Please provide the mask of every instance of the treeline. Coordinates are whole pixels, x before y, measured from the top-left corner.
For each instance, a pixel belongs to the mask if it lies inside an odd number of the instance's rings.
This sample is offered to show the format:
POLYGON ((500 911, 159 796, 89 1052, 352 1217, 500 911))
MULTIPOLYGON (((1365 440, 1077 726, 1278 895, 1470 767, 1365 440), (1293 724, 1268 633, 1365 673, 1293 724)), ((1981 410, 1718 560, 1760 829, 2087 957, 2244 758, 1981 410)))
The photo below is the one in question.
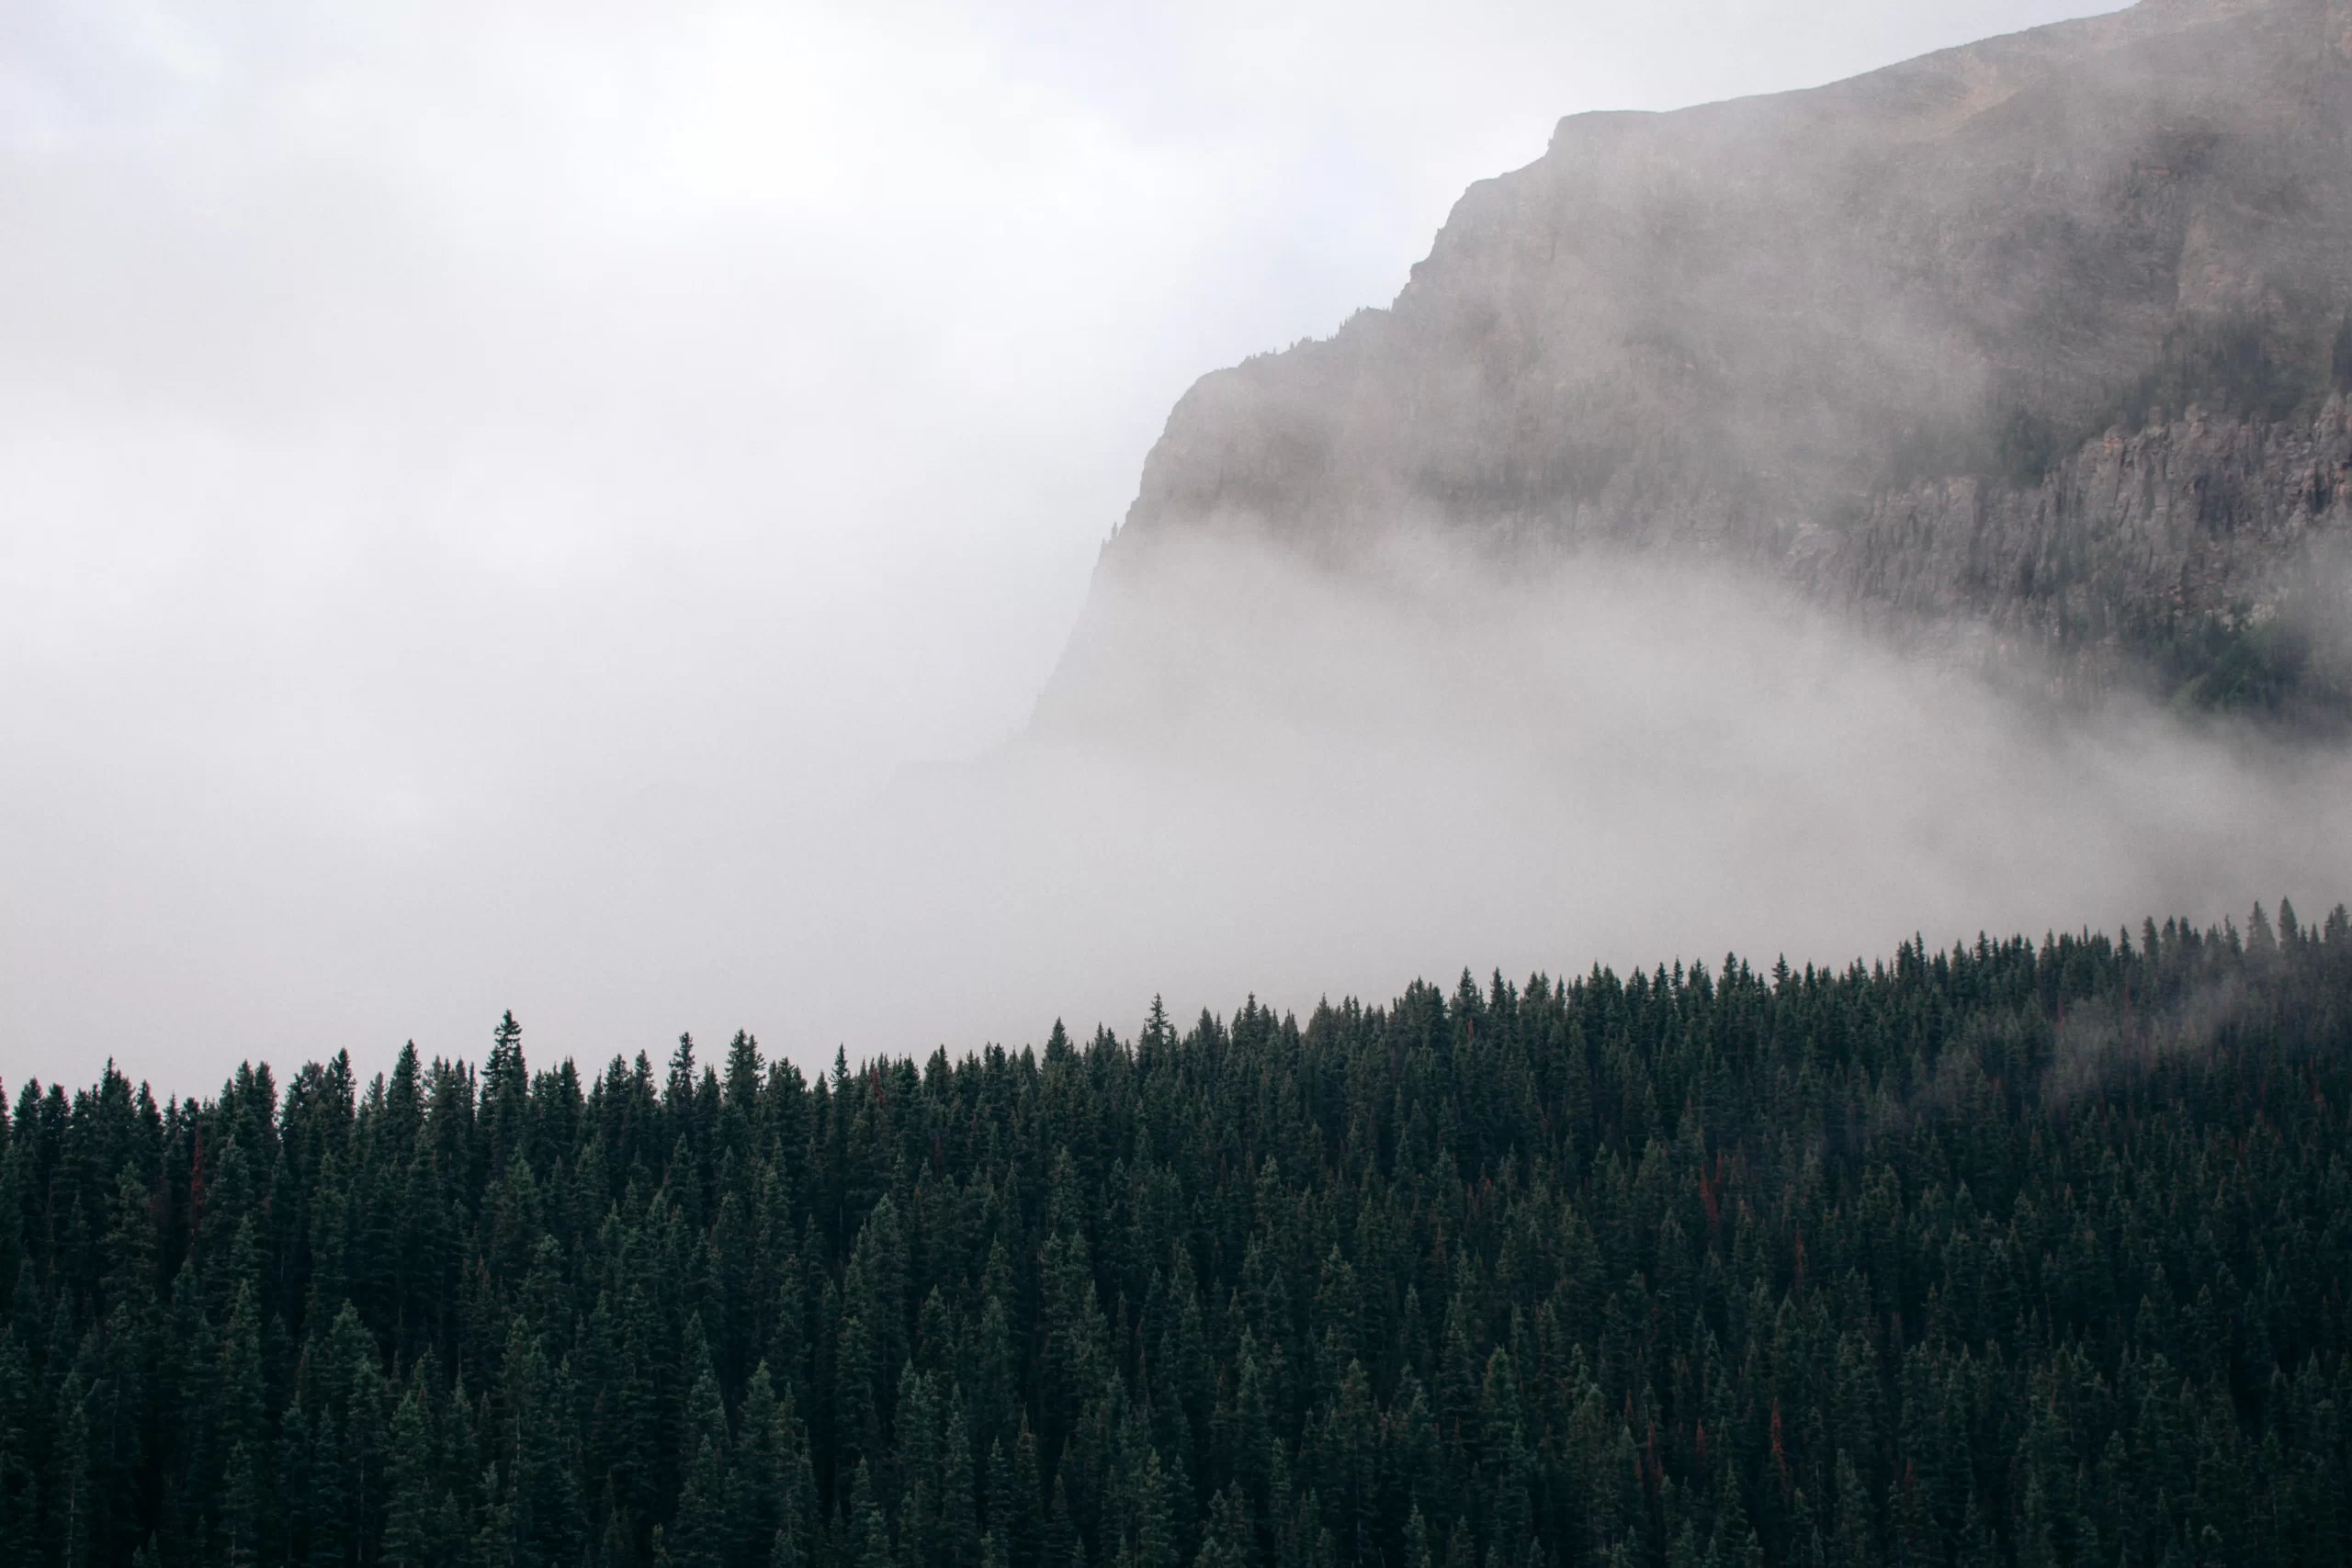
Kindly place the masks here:
POLYGON ((1409 989, 1389 1007, 1323 1006, 1303 1023, 1255 1005, 1180 1032, 1155 1008, 1136 1036, 864 1065, 808 1079, 741 1035, 721 1055, 530 1071, 510 1017, 479 1068, 404 1053, 364 1085, 343 1055, 290 1077, 243 1067, 214 1099, 162 1103, 110 1069, 87 1090, 23 1086, 0 1131, 0 1563, 751 1568, 1487 1568, 2343 1562, 2352 1519, 2344 1282, 2352 1255, 2352 936, 2342 910, 2311 930, 2281 905, 2276 925, 1988 942, 1835 972, 1740 964, 1409 989))

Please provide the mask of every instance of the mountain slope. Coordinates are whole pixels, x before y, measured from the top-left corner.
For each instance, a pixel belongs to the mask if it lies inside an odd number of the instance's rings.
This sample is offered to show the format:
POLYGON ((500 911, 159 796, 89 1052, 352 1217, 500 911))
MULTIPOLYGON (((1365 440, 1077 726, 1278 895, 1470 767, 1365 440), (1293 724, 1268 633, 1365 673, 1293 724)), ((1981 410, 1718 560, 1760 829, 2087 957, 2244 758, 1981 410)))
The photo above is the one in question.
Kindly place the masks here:
POLYGON ((1148 577, 1155 540, 1238 530, 1343 562, 1398 527, 1516 545, 1674 548, 1767 568, 1822 599, 1906 632, 2060 652, 2065 675, 2101 688, 2143 678, 2190 701, 2311 709, 2352 688, 2334 631, 2339 592, 2304 591, 2352 523, 2352 441, 2342 393, 2352 378, 2352 7, 2340 0, 2147 1, 2123 13, 1984 41, 1816 89, 1673 112, 1572 116, 1537 163, 1470 189, 1390 310, 1361 311, 1334 336, 1203 378, 1175 408, 1103 570, 1148 577))

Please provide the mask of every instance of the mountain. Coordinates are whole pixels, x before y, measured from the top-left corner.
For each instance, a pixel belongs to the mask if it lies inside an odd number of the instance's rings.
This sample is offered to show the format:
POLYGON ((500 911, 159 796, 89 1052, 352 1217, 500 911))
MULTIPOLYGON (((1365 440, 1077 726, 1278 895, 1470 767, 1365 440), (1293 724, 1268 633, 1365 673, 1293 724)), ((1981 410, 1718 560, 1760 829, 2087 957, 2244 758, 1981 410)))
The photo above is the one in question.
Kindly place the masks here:
MULTIPOLYGON (((1340 568, 1401 530, 1509 550, 1629 550, 1762 570, 1899 639, 1977 655, 2024 654, 2080 692, 2137 687, 2180 704, 2319 716, 2352 712, 2343 547, 2352 532, 2352 6, 2342 0, 2145 0, 2128 10, 1956 48, 1831 85, 1665 113, 1588 113, 1563 119, 1542 159, 1468 190, 1391 307, 1361 311, 1333 335, 1204 377, 1176 405, 1113 543, 1072 660, 1118 634, 1108 588, 1148 582, 1167 540, 1242 535, 1340 568)), ((1077 679, 1068 662, 1045 710, 1077 679)))

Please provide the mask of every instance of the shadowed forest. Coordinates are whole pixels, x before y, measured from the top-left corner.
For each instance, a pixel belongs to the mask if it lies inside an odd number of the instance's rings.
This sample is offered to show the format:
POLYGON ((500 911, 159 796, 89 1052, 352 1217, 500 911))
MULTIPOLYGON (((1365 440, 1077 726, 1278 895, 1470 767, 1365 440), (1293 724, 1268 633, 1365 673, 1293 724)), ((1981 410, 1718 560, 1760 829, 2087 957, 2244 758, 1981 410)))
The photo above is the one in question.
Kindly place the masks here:
POLYGON ((111 1070, 91 1089, 24 1085, 0 1129, 0 1563, 16 1564, 662 1564, 711 1568, 1546 1568, 1566 1565, 2340 1562, 2347 1521, 2346 1271, 2351 1258, 2352 932, 2341 909, 2313 929, 2285 907, 2234 928, 1987 942, 1834 972, 1740 964, 1409 989, 1388 1007, 1322 1006, 1303 1021, 1256 1006, 1180 1031, 1157 1007, 1135 1036, 835 1067, 812 1081, 741 1035, 721 1055, 530 1071, 510 1015, 481 1066, 401 1056, 363 1085, 346 1055, 294 1072, 243 1068, 215 1099, 163 1103, 111 1070))

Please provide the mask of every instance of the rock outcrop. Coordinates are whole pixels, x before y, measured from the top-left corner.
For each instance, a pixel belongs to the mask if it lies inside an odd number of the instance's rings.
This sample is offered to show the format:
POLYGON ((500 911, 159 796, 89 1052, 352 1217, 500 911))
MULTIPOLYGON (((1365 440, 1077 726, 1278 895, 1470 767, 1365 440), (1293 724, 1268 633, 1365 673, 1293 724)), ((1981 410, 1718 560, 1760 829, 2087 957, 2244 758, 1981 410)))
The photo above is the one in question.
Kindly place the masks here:
POLYGON ((2142 676, 2191 703, 2275 708, 2333 705, 2352 684, 2342 604, 2352 542, 2352 407, 2335 392, 2311 416, 2270 423, 2188 411, 2132 430, 2111 429, 2058 461, 2041 483, 2027 488, 1973 476, 1918 480, 1874 495, 1867 516, 1847 527, 1802 532, 1787 563, 1811 591, 1899 633, 1957 636, 2007 648, 2059 652, 2057 668, 2095 691, 2142 676))
POLYGON ((2098 686, 2143 678, 2197 701, 2272 703, 2342 684, 2322 639, 2269 637, 2352 529, 2352 448, 2344 398, 2352 361, 2352 0, 2147 0, 2125 11, 1955 49, 1826 87, 1661 114, 1587 114, 1565 119, 1538 162, 1469 190, 1390 309, 1360 312, 1333 336, 1204 377, 1175 408, 1102 570, 1148 572, 1155 536, 1240 528, 1340 563, 1386 528, 1435 528, 1503 546, 1696 552, 1757 565, 1877 623, 1948 638, 2057 650, 2067 678, 2098 686))

